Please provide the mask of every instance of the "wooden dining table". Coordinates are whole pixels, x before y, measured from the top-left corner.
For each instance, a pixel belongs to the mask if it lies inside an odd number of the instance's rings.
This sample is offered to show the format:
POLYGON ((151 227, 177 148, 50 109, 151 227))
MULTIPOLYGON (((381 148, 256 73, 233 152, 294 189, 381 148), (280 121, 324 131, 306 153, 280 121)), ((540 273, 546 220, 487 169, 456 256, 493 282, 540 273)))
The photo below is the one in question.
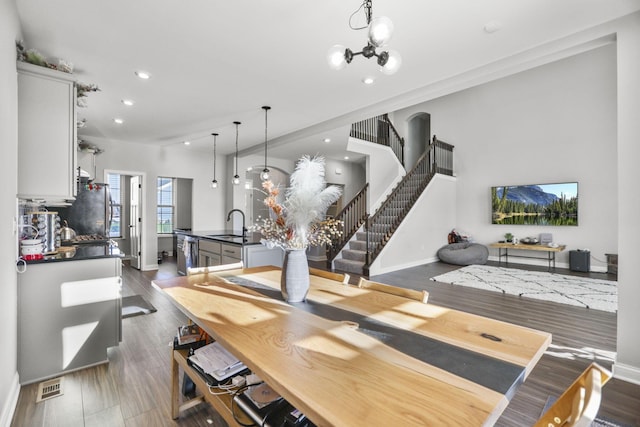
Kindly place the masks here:
MULTIPOLYGON (((317 276, 310 276, 310 289, 305 303, 287 303, 282 299, 280 291, 281 270, 276 267, 258 267, 194 275, 153 281, 153 285, 167 295, 180 310, 238 358, 273 389, 318 426, 389 426, 395 424, 429 426, 481 426, 494 424, 541 357, 552 339, 549 333, 373 290, 362 289, 317 276)), ((174 350, 174 417, 179 414, 176 360, 181 356, 174 350)), ((219 406, 213 405, 231 425, 238 425, 234 417, 219 406)))

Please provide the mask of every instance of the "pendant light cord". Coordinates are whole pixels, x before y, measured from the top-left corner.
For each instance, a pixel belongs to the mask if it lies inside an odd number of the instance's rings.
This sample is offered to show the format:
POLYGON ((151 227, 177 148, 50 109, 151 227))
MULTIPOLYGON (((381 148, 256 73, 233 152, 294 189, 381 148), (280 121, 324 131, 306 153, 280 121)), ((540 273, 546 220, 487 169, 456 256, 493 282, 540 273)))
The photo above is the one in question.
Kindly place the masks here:
POLYGON ((263 106, 262 108, 264 109, 265 113, 265 128, 264 149, 264 171, 262 172, 268 172, 267 159, 267 145, 268 137, 267 139, 268 119, 267 120, 268 111, 272 108, 269 106, 263 106))

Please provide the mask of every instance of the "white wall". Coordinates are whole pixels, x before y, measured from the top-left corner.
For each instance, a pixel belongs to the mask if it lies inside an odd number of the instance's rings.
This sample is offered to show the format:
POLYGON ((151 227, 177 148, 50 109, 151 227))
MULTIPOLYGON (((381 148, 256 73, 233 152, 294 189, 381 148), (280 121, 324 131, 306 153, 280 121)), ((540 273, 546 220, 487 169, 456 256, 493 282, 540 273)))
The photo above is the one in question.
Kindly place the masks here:
MULTIPOLYGON (((471 234, 478 242, 487 243, 498 241, 508 231, 519 237, 536 236, 542 232, 553 233, 555 242, 567 244, 569 249, 588 248, 592 251, 592 267, 606 270, 604 253, 617 253, 618 205, 616 169, 617 165, 616 132, 616 45, 611 44, 597 49, 411 107, 395 113, 397 123, 404 123, 417 112, 431 113, 431 131, 441 139, 454 145, 454 168, 458 179, 456 228, 471 234), (504 185, 555 183, 579 181, 579 223, 578 227, 508 226, 491 224, 490 186, 504 185)), ((568 265, 568 250, 557 257, 560 265, 568 265)))
MULTIPOLYGON (((638 277, 638 260, 640 260, 640 222, 637 215, 640 210, 640 198, 638 194, 638 183, 640 183, 640 168, 638 164, 640 155, 640 85, 640 13, 636 13, 623 21, 622 25, 617 35, 618 55, 618 174, 618 216, 620 226, 618 230, 619 252, 618 287, 619 294, 617 358, 614 368, 614 375, 640 384, 640 339, 638 339, 638 325, 640 325, 640 289, 638 277)), ((614 175, 615 169, 607 172, 614 175)))
POLYGON ((113 142, 104 140, 96 141, 86 138, 86 140, 105 150, 96 159, 97 176, 103 176, 104 169, 145 173, 147 182, 143 182, 143 216, 145 224, 142 234, 144 258, 142 262, 142 270, 157 269, 158 240, 156 230, 156 209, 157 205, 156 180, 158 176, 164 176, 193 179, 193 205, 192 228, 202 230, 225 229, 225 188, 231 186, 230 177, 227 177, 225 165, 223 159, 218 159, 216 173, 220 185, 216 191, 209 186, 213 176, 211 157, 190 149, 182 144, 165 147, 159 147, 147 144, 113 142))
POLYGON ((375 144, 350 137, 347 147, 348 150, 368 155, 367 156, 366 165, 366 179, 369 184, 368 195, 368 205, 370 213, 374 213, 388 195, 405 174, 405 171, 402 165, 390 148, 379 144, 375 144))
POLYGON ((19 387, 17 368, 17 274, 15 268, 17 245, 14 227, 16 216, 17 170, 17 81, 15 39, 21 39, 20 29, 14 0, 0 0, 0 95, 0 141, 2 141, 2 155, 0 159, 0 178, 2 182, 0 193, 0 323, 3 329, 2 337, 3 349, 0 353, 0 426, 9 426, 18 397, 19 387))
POLYGON ((455 227, 457 186, 455 178, 442 175, 436 175, 419 198, 383 250, 370 267, 370 275, 373 276, 401 269, 437 261, 436 251, 446 243, 448 233, 455 227))

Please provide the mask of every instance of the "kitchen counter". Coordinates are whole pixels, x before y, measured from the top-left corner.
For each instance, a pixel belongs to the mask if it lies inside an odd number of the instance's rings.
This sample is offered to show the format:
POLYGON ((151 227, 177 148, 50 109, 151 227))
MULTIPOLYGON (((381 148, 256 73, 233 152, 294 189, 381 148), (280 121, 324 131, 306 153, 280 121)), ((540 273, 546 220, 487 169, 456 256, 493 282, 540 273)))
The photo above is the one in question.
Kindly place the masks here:
POLYGON ((245 240, 232 230, 193 230, 177 229, 173 231, 178 237, 179 242, 182 235, 198 241, 187 252, 195 250, 197 254, 196 260, 190 258, 190 266, 185 257, 193 255, 181 252, 178 248, 178 272, 186 275, 187 268, 196 266, 201 267, 233 263, 242 261, 245 267, 255 267, 267 265, 282 266, 284 253, 280 248, 268 247, 261 244, 262 234, 258 232, 247 232, 245 240), (181 257, 184 263, 181 263, 181 257))
POLYGON ((104 258, 121 258, 125 255, 117 246, 113 246, 108 243, 101 242, 99 243, 86 243, 77 245, 60 247, 56 254, 45 255, 43 259, 25 261, 28 265, 37 264, 42 264, 54 262, 59 262, 85 260, 104 258))
POLYGON ((200 239, 206 239, 244 246, 251 245, 257 245, 261 244, 262 234, 255 232, 247 232, 246 239, 241 238, 237 231, 231 230, 197 230, 175 229, 173 233, 194 237, 200 239))

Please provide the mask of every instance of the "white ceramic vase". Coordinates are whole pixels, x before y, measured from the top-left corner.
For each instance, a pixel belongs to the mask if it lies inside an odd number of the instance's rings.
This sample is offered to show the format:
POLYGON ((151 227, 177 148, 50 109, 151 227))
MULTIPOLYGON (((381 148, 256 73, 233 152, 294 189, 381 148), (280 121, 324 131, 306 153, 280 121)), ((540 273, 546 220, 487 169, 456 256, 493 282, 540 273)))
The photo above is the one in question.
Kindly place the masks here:
POLYGON ((281 278, 281 290, 284 300, 288 302, 301 302, 305 300, 309 289, 309 274, 307 257, 305 249, 287 249, 285 252, 281 278))

